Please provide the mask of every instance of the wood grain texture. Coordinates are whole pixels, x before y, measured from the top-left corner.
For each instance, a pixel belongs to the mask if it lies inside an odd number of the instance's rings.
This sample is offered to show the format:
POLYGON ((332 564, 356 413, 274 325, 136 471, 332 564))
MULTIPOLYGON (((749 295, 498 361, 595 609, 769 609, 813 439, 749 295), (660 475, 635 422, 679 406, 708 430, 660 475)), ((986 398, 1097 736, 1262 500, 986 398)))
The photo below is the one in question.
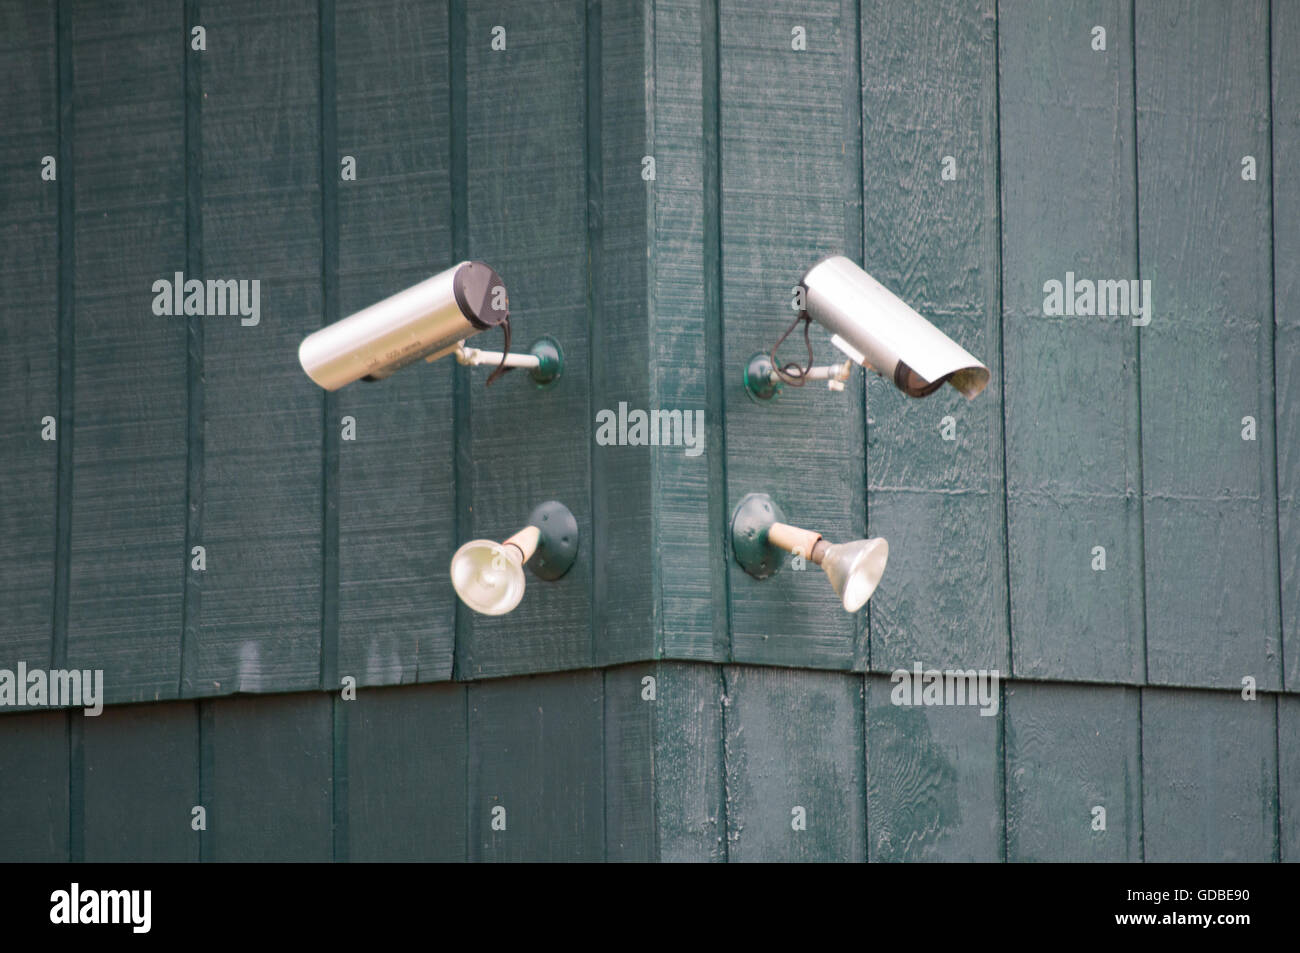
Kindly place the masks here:
MULTIPOLYGON (((672 1, 649 8, 576 2, 477 10, 465 25, 469 183, 451 183, 447 6, 394 0, 374 12, 343 3, 336 26, 340 150, 361 154, 361 180, 336 184, 317 129, 321 72, 311 3, 273 17, 237 3, 203 7, 211 48, 201 55, 175 45, 176 12, 73 4, 77 260, 73 445, 68 646, 73 662, 108 666, 110 700, 168 697, 179 667, 184 695, 311 687, 319 682, 323 567, 320 428, 360 414, 358 443, 339 442, 341 664, 368 685, 450 677, 453 611, 445 560, 461 536, 504 536, 545 496, 563 497, 581 517, 586 541, 573 574, 553 586, 535 582, 517 614, 465 627, 461 674, 466 678, 655 657, 724 659, 733 634, 755 661, 835 668, 864 666, 861 621, 840 617, 816 571, 757 583, 727 565, 726 520, 739 493, 771 487, 770 444, 805 446, 815 469, 776 467, 789 518, 846 539, 864 531, 853 398, 810 389, 761 408, 739 397, 738 364, 772 339, 754 315, 785 313, 786 289, 814 256, 862 242, 858 190, 869 196, 865 263, 991 363, 998 352, 994 117, 1002 123, 1007 213, 1005 247, 1012 599, 1023 633, 1014 666, 1028 677, 1140 682, 1145 661, 1137 635, 1143 579, 1151 583, 1157 682, 1234 685, 1239 669, 1276 688, 1297 612, 1276 610, 1294 588, 1294 435, 1270 430, 1292 428, 1291 309, 1286 146, 1296 127, 1292 70, 1273 58, 1275 176, 1264 153, 1259 183, 1239 180, 1239 152, 1264 146, 1270 100, 1262 4, 1224 30, 1208 5, 1139 11, 1138 88, 1123 53, 1132 43, 1123 1, 1008 7, 1001 29, 1001 114, 992 96, 992 6, 897 11, 832 3, 766 13, 672 1), (571 367, 559 389, 537 394, 520 373, 487 392, 474 376, 465 431, 467 520, 454 532, 451 367, 433 366, 340 394, 329 421, 292 357, 298 340, 321 321, 321 162, 340 196, 338 311, 349 311, 450 261, 452 189, 468 184, 468 246, 509 271, 525 342, 545 330, 563 339, 571 367), (1133 330, 1118 318, 1089 327, 1036 314, 1044 274, 1125 271, 1142 246, 1156 284, 1157 319, 1148 329, 1145 429, 1153 555, 1140 577, 1133 330), (261 277, 264 322, 193 318, 202 339, 199 417, 185 399, 184 324, 146 314, 137 287, 180 266, 188 236, 206 277, 261 277), (619 402, 710 413, 706 454, 591 445, 592 411, 619 402), (192 163, 202 232, 185 235, 185 75, 201 65, 202 146, 192 163), (210 552, 207 573, 188 570, 183 455, 186 411, 199 428, 190 520, 210 552), (709 293, 706 235, 722 235, 724 347, 709 293), (1265 174, 1279 182, 1275 296, 1265 255, 1265 174), (1224 356, 1202 390, 1174 399, 1205 341, 1224 356), (1236 418, 1184 409, 1256 403, 1259 441, 1241 442, 1236 418), (1146 172, 1140 244, 1130 186, 1134 145, 1146 172), (1187 89, 1176 76, 1204 45, 1215 65, 1187 89), (1111 24, 1105 55, 1076 39, 1096 19, 1111 24), (517 13, 515 42, 492 52, 489 28, 517 13), (189 644, 178 636, 183 586, 195 594, 189 644), (1254 356, 1258 387, 1224 370, 1254 356), (1206 542, 1241 559, 1183 559, 1206 542), (811 29, 808 51, 789 50, 791 25, 811 29), (1126 119, 1126 94, 1139 102, 1139 143, 1126 119), (640 154, 656 155, 656 181, 640 179, 640 154), (1107 573, 1089 567, 1093 545, 1107 546, 1107 573), (1230 231, 1191 227, 1205 208, 1230 231), (957 181, 938 178, 943 154, 957 160, 957 181), (1272 527, 1272 480, 1280 483, 1279 528, 1272 527), (706 221, 706 199, 721 204, 725 221, 706 221), (728 572, 736 632, 725 629, 728 572), (99 64, 125 37, 129 55, 99 64), (720 150, 722 181, 706 185, 720 150)), ((997 387, 969 405, 949 391, 914 402, 871 380, 870 527, 893 541, 892 564, 870 610, 879 671, 910 661, 1003 664, 1007 609, 1002 564, 997 387), (957 442, 937 439, 937 419, 957 417, 957 442)), ((52 505, 30 499, 6 511, 11 637, 28 656, 49 640, 52 505)), ((11 334, 11 486, 50 485, 57 446, 29 447, 31 420, 57 391, 57 338, 47 321, 11 334)), ((22 139, 53 135, 52 19, 38 9, 13 22, 7 58, 32 57, 32 95, 8 99, 22 139)), ((30 303, 57 278, 26 233, 56 192, 15 185, 8 233, 25 268, 4 290, 30 303)), ((1293 31, 1287 10, 1275 10, 1275 44, 1293 31)))
POLYGON ((1279 860, 1290 863, 1300 862, 1300 698, 1280 694, 1277 698, 1277 732, 1279 767, 1279 860))
POLYGON ((321 629, 322 453, 322 392, 302 371, 296 356, 300 339, 320 325, 322 296, 319 113, 319 37, 316 2, 297 0, 269 9, 258 3, 230 1, 203 5, 208 47, 203 59, 202 166, 203 278, 260 280, 260 323, 245 327, 237 317, 203 318, 205 420, 203 538, 207 553, 197 637, 184 656, 186 694, 207 695, 239 691, 282 691, 319 686, 321 629))
POLYGON ((466 856, 466 771, 467 765, 466 698, 464 686, 436 685, 359 692, 355 701, 341 702, 346 732, 349 860, 356 862, 387 861, 463 861, 466 856))
POLYGON ((68 712, 40 712, 29 714, 11 714, 4 717, 0 738, 0 862, 66 862, 69 858, 69 838, 70 826, 68 712))
POLYGON ((595 861, 604 857, 603 693, 601 673, 588 671, 500 681, 485 681, 469 685, 469 858, 474 861, 595 861), (504 808, 505 830, 493 830, 493 809, 504 808))
POLYGON ((199 804, 199 720, 195 702, 152 706, 114 706, 91 718, 74 711, 70 717, 83 719, 84 799, 84 840, 86 862, 193 862, 199 860, 200 834, 192 828, 192 809, 199 804))
POLYGON ((1005 736, 1007 860, 1015 862, 1049 862, 1140 861, 1142 848, 1141 727, 1138 690, 1127 688, 1020 682, 1006 686, 1005 736), (1096 806, 1105 809, 1105 830, 1094 829, 1096 806))
POLYGON ((0 667, 14 668, 19 660, 41 666, 51 658, 54 587, 58 443, 41 439, 43 417, 59 418, 59 275, 67 265, 59 260, 59 184, 41 179, 42 156, 59 157, 58 78, 55 2, 6 5, 0 9, 0 81, 7 93, 0 101, 0 408, 0 498, 5 501, 0 516, 0 667))
MULTIPOLYGON (((889 679, 868 675, 866 758, 856 675, 763 667, 727 667, 703 664, 664 662, 608 670, 489 681, 469 686, 405 686, 365 690, 351 703, 320 693, 207 700, 201 729, 192 702, 113 708, 80 724, 79 758, 69 759, 67 712, 9 715, 0 738, 0 859, 15 861, 67 858, 70 830, 84 836, 85 858, 94 861, 195 859, 199 837, 188 826, 193 802, 208 807, 205 860, 329 860, 332 820, 346 829, 346 856, 354 860, 454 860, 471 858, 532 860, 846 860, 917 860, 997 860, 1003 847, 998 719, 981 717, 974 708, 904 708, 891 705, 889 679), (808 831, 788 829, 793 805, 807 808, 808 831), (507 806, 507 830, 491 831, 490 808, 507 806), (656 677, 656 700, 641 699, 642 677, 656 677), (84 832, 73 819, 69 791, 84 808, 84 832), (81 758, 84 794, 68 771, 81 758), (331 790, 346 792, 338 815, 331 790)), ((1251 703, 1232 693, 1149 688, 1142 704, 1142 765, 1138 767, 1138 705, 1132 688, 1017 681, 1005 686, 1008 859, 1015 861, 1140 860, 1139 777, 1144 787, 1147 861, 1294 859, 1298 771, 1295 697, 1266 695, 1251 703), (1107 832, 1089 829, 1093 803, 1107 806, 1107 832)))
POLYGON ((211 734, 201 742, 210 748, 212 774, 203 782, 211 797, 207 807, 206 858, 217 861, 255 862, 260 861, 293 862, 328 861, 332 856, 332 700, 329 694, 315 693, 258 698, 245 696, 202 702, 210 713, 211 734))
POLYGON ((655 706, 654 770, 659 859, 668 862, 701 862, 727 860, 727 807, 725 801, 723 668, 708 664, 662 662, 658 667, 658 696, 655 706))
POLYGON ((681 457, 682 448, 603 445, 594 442, 595 415, 606 409, 617 416, 621 404, 647 411, 665 406, 652 397, 647 250, 649 242, 648 194, 653 185, 642 180, 642 157, 647 154, 648 8, 642 4, 593 0, 587 4, 587 214, 590 291, 590 415, 585 429, 591 428, 592 598, 592 637, 597 665, 654 657, 658 616, 655 577, 665 569, 655 564, 652 471, 663 459, 681 457))
MULTIPOLYGON (((839 394, 818 386, 792 388, 771 402, 750 401, 743 390, 743 368, 752 354, 770 349, 796 313, 791 307, 795 288, 805 271, 821 259, 856 245, 861 225, 846 223, 845 194, 857 188, 848 156, 859 148, 856 118, 846 111, 843 84, 856 82, 856 28, 851 5, 836 0, 756 6, 725 0, 719 6, 720 61, 723 367, 726 435, 727 513, 749 492, 768 492, 791 522, 837 541, 860 538, 865 528, 861 403, 848 391, 839 394), (792 50, 792 29, 804 27, 808 49, 792 50), (776 457, 797 463, 775 466, 776 457)), ((732 657, 737 661, 850 669, 863 652, 864 619, 843 613, 817 569, 786 571, 760 582, 733 565, 730 575, 732 657)), ((819 327, 813 336, 815 356, 824 364, 836 358, 828 337, 819 327)), ((792 360, 804 353, 794 335, 782 358, 792 360)))
POLYGON ((658 692, 661 664, 641 664, 606 669, 603 673, 604 776, 605 860, 611 862, 646 862, 659 860, 658 828, 656 811, 657 767, 656 736, 660 719, 658 692))
POLYGON ((867 814, 869 831, 868 858, 873 861, 996 861, 1004 858, 1004 786, 999 717, 981 715, 978 707, 903 707, 891 703, 892 680, 883 676, 866 676, 866 758, 867 814))
MULTIPOLYGON (((760 8, 737 0, 246 0, 0 6, 0 662, 104 667, 110 702, 174 699, 107 711, 0 714, 0 860, 1271 860, 1300 858, 1300 732, 1295 695, 1239 699, 1240 677, 1300 692, 1298 204, 1292 182, 1300 133, 1294 4, 1205 0, 817 1, 760 8), (750 353, 770 347, 792 313, 789 288, 824 253, 845 251, 990 365, 994 382, 975 402, 949 390, 911 401, 883 380, 750 403, 739 370, 750 353), (500 268, 511 292, 515 350, 549 333, 565 350, 566 375, 555 390, 536 391, 520 371, 484 390, 487 369, 423 366, 327 398, 300 371, 299 340, 311 330, 469 255, 500 268), (891 542, 891 564, 866 616, 837 608, 821 572, 755 581, 731 561, 730 508, 745 492, 770 491, 792 522, 850 540, 870 530, 891 542), (520 607, 500 620, 464 613, 459 633, 446 564, 459 542, 517 531, 535 503, 561 500, 582 531, 579 562, 561 582, 531 577, 520 607), (970 708, 896 708, 892 667, 1013 667, 1003 719, 970 708), (1152 280, 1153 321, 1044 317, 1042 282, 1066 273, 1152 280), (594 444, 594 413, 628 407, 707 413, 705 453, 594 444), (153 316, 151 282, 185 276, 261 280, 261 319, 153 316), (337 699, 334 674, 352 674, 366 687, 354 703, 337 699), (186 27, 197 6, 209 49, 187 48, 186 27), (208 571, 189 569, 187 534, 208 549, 208 571), (58 183, 41 182, 39 158, 60 155, 58 183), (360 178, 334 180, 340 155, 355 155, 360 178), (41 417, 60 418, 60 441, 39 440, 41 417), (209 831, 189 829, 189 807, 208 807, 209 831), (1108 831, 1089 828, 1091 805, 1108 806, 1108 831), (790 807, 808 809, 808 831, 790 830, 790 807), (1108 51, 1090 49, 1090 28, 1107 26, 1108 51), (337 436, 344 415, 357 417, 357 442, 337 436), (1107 572, 1090 568, 1093 545, 1107 546, 1107 572), (790 50, 791 27, 807 30, 808 50, 790 50), (1240 440, 1241 417, 1255 417, 1258 439, 1240 440), (1240 158, 1257 159, 1257 181, 1242 181, 1240 158), (490 48, 494 26, 507 28, 507 50, 490 48), (655 181, 643 181, 643 155, 654 155, 655 181)), ((832 360, 826 335, 814 332, 818 361, 832 360)))
POLYGON ((866 810, 864 780, 862 678, 857 675, 776 668, 727 667, 726 672, 725 721, 726 804, 728 840, 727 857, 732 861, 866 860, 866 810), (805 823, 805 829, 794 829, 797 822, 805 823))
POLYGON ((1275 696, 1262 695, 1255 701, 1244 701, 1239 693, 1174 690, 1149 688, 1142 691, 1142 745, 1145 861, 1152 862, 1264 862, 1277 859, 1278 774, 1275 696))
MULTIPOLYGON (((554 498, 575 514, 581 538, 577 561, 562 580, 547 584, 530 575, 524 602, 506 617, 477 616, 459 637, 464 643, 460 674, 468 678, 583 667, 592 660, 591 604, 593 557, 590 493, 590 392, 586 175, 586 4, 580 0, 546 4, 514 0, 489 7, 469 5, 466 12, 469 255, 493 264, 508 288, 514 341, 521 350, 543 333, 556 338, 565 352, 565 374, 554 389, 540 392, 523 372, 510 373, 488 390, 483 373, 470 378, 469 439, 471 519, 463 538, 504 539, 521 528, 535 505, 554 498), (506 50, 491 50, 492 27, 506 27, 506 50)), ((496 346, 500 339, 484 335, 483 345, 496 346)))
POLYGON ((1144 484, 1148 677, 1152 683, 1239 687, 1242 676, 1252 675, 1262 688, 1277 688, 1281 683, 1277 542, 1274 522, 1273 397, 1268 108, 1267 3, 1222 4, 1199 1, 1162 4, 1139 3, 1136 12, 1136 88, 1138 131, 1140 261, 1143 277, 1152 280, 1153 317, 1141 334, 1142 442, 1144 484), (1242 181, 1243 156, 1257 159, 1258 180, 1242 181), (1256 420, 1258 439, 1242 440, 1243 417, 1256 420))
MULTIPOLYGON (((339 391, 335 416, 324 424, 339 430, 343 415, 356 419, 356 441, 340 441, 339 546, 339 670, 367 685, 450 679, 454 649, 454 595, 447 566, 455 549, 452 384, 453 359, 430 366, 421 364, 378 384, 358 383, 339 391)), ((339 152, 326 172, 337 177, 342 154, 357 159, 357 180, 339 182, 339 317, 346 316, 455 263, 451 239, 448 15, 445 2, 391 0, 380 5, 344 1, 336 10, 339 152)))
POLYGON ((1044 284, 1073 272, 1079 279, 1127 281, 1138 277, 1131 15, 1129 0, 1076 0, 1067 4, 1042 2, 1005 4, 999 11, 999 112, 1003 191, 1003 310, 1006 395, 1007 513, 1014 673, 1021 676, 1139 684, 1145 679, 1137 338, 1130 316, 1045 316, 1044 284), (1106 50, 1093 50, 1092 31, 1096 25, 1106 30, 1106 50), (1096 545, 1105 548, 1105 571, 1092 568, 1096 545))
POLYGON ((913 664, 1006 669, 1008 658, 1001 421, 997 173, 996 36, 993 1, 902 6, 868 0, 862 6, 864 268, 988 366, 992 377, 987 389, 972 402, 948 386, 922 400, 906 397, 887 380, 867 375, 867 459, 869 530, 890 541, 890 564, 870 607, 871 667, 879 672, 913 664), (943 156, 954 158, 957 179, 942 180, 943 156), (955 421, 955 440, 944 440, 940 429, 946 416, 955 421))
MULTIPOLYGON (((699 0, 657 0, 651 6, 650 41, 653 45, 653 94, 648 106, 648 151, 656 161, 656 179, 644 187, 651 206, 647 254, 651 302, 648 367, 656 407, 705 412, 706 444, 702 455, 690 458, 680 451, 659 451, 651 457, 658 623, 655 628, 659 649, 666 658, 724 661, 729 650, 726 610, 726 551, 719 551, 725 519, 724 454, 720 398, 723 390, 734 385, 734 369, 710 364, 710 345, 719 343, 721 318, 706 296, 705 163, 717 158, 706 150, 705 84, 713 84, 715 76, 705 77, 703 5, 699 0)), ((715 52, 716 37, 709 35, 710 53, 715 52)))
POLYGON ((179 690, 185 552, 187 423, 186 318, 155 315, 153 283, 185 269, 185 158, 182 19, 175 3, 73 3, 72 33, 75 188, 75 369, 67 660, 73 668, 104 669, 107 701, 116 702, 176 697, 179 690))
POLYGON ((1293 4, 1271 3, 1272 123, 1273 282, 1275 384, 1278 526, 1281 584, 1284 681, 1287 691, 1300 691, 1300 191, 1294 186, 1300 179, 1300 69, 1292 52, 1300 46, 1300 10, 1293 4))

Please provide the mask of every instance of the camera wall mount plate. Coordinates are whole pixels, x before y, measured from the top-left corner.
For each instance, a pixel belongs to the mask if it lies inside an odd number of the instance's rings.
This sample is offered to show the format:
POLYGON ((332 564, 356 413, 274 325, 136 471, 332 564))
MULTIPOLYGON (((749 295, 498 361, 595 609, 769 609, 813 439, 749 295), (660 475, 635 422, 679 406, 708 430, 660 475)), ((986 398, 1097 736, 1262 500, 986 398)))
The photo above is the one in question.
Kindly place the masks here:
MULTIPOLYGON (((777 371, 770 353, 760 352, 751 356, 745 367, 743 379, 747 395, 756 402, 765 403, 780 395, 785 382, 777 371)), ((852 362, 845 361, 837 364, 805 367, 793 373, 797 380, 792 386, 802 386, 810 382, 824 382, 831 391, 844 391, 844 382, 850 378, 852 362)))
POLYGON ((769 353, 759 352, 750 357, 744 371, 744 385, 748 396, 754 401, 768 401, 778 396, 782 388, 780 380, 773 380, 774 366, 769 353))
POLYGON ((533 343, 529 350, 530 354, 538 359, 538 366, 529 370, 530 376, 539 389, 549 389, 555 386, 562 375, 564 363, 563 353, 558 341, 548 336, 543 336, 533 343))

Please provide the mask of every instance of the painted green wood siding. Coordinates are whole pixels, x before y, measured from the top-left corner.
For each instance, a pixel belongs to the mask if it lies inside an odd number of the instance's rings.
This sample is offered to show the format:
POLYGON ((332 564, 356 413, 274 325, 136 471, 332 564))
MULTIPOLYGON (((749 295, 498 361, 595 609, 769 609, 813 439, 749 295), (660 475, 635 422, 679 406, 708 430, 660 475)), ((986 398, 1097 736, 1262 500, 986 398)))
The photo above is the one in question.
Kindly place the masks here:
POLYGON ((1164 317, 1143 330, 1140 354, 1149 681, 1167 684, 1235 687, 1246 674, 1268 689, 1281 686, 1273 413, 1273 320, 1269 130, 1268 3, 1137 5, 1136 24, 1140 268, 1164 317), (1259 180, 1243 182, 1241 160, 1247 155, 1256 157, 1259 180), (1239 435, 1247 416, 1258 421, 1258 440, 1244 442, 1239 435), (1187 558, 1204 549, 1214 554, 1210 559, 1187 558))
POLYGON ((1089 319, 1043 316, 1043 282, 1073 273, 1087 278, 1138 276, 1131 3, 1088 3, 1013 3, 1002 6, 999 18, 999 118, 1003 192, 1002 254, 1007 454, 1007 520, 1014 672, 1025 677, 1136 684, 1145 680, 1138 334, 1127 316, 1089 319), (1103 55, 1079 40, 1103 23, 1109 50, 1103 55), (1094 548, 1105 547, 1106 572, 1091 572, 1094 548))
MULTIPOLYGON (((1300 217, 1300 190, 1274 187, 1273 192, 1273 240, 1275 400, 1278 479, 1277 489, 1284 673, 1284 687, 1290 691, 1300 690, 1300 229, 1293 225, 1300 217)), ((1283 51, 1300 44, 1300 11, 1292 5, 1274 4, 1272 10, 1272 97, 1270 130, 1273 144, 1273 174, 1275 183, 1295 182, 1300 175, 1300 71, 1287 67, 1283 51)))
MULTIPOLYGON (((1298 369, 1300 258, 1294 155, 1300 147, 1300 13, 1280 0, 962 0, 741 3, 736 0, 289 0, 269 5, 245 0, 0 2, 0 487, 0 666, 104 668, 108 711, 0 714, 0 859, 1260 860, 1300 858, 1298 369), (858 371, 843 394, 812 386, 762 406, 745 397, 740 371, 789 321, 792 290, 806 268, 829 253, 849 254, 985 361, 994 376, 973 403, 948 388, 919 402, 858 371), (565 348, 565 376, 552 391, 443 362, 326 395, 300 372, 296 345, 310 331, 468 256, 491 262, 510 288, 516 348, 549 333, 565 348), (726 529, 733 505, 749 491, 771 492, 791 519, 839 539, 886 535, 892 560, 867 613, 843 614, 816 569, 756 582, 732 561, 726 529), (510 616, 476 616, 454 600, 446 564, 461 541, 509 535, 547 497, 571 507, 582 531, 578 563, 559 583, 536 582, 510 616), (894 706, 889 672, 914 665, 1000 670, 999 712, 894 706), (261 280, 261 321, 153 315, 151 283, 175 275, 261 280), (622 405, 705 413, 705 452, 598 444, 594 416, 622 405), (1044 315, 1044 281, 1150 278, 1153 320, 1044 315), (362 688, 355 702, 336 694, 349 675, 362 688), (44 155, 58 159, 57 181, 40 178, 44 155)), ((817 327, 817 360, 835 355, 817 327)))
POLYGON ((1007 858, 1016 861, 1136 861, 1142 859, 1141 693, 1132 688, 1021 682, 1007 688, 1005 695, 1006 801, 1007 858), (1097 807, 1105 811, 1105 830, 1092 829, 1097 807))
POLYGON ((1296 697, 1264 694, 1255 702, 1208 690, 1027 682, 1007 683, 995 717, 965 707, 896 707, 884 676, 771 667, 661 662, 464 684, 414 685, 363 691, 350 703, 315 693, 223 698, 110 708, 97 720, 60 712, 7 715, 0 739, 0 860, 179 860, 837 860, 1296 860, 1300 789, 1296 697), (193 806, 206 808, 207 830, 192 830, 193 806), (504 808, 505 829, 493 828, 493 808, 504 808), (1093 827, 1097 806, 1105 809, 1105 829, 1093 827), (800 807, 807 829, 791 827, 800 807))
MULTIPOLYGON (((719 9, 720 222, 722 365, 711 370, 723 385, 727 513, 748 492, 769 492, 793 522, 816 527, 832 539, 860 537, 865 529, 861 393, 835 394, 823 387, 808 387, 768 406, 748 400, 741 386, 741 370, 752 353, 768 348, 794 316, 790 303, 803 271, 828 254, 854 249, 860 243, 861 217, 852 210, 858 198, 856 98, 847 99, 843 87, 856 83, 855 26, 838 1, 757 5, 724 0, 719 9), (814 39, 804 56, 790 52, 791 23, 803 23, 814 39), (790 462, 775 466, 774 455, 790 462)), ((731 657, 739 661, 849 669, 865 656, 861 616, 848 616, 826 594, 818 573, 785 572, 760 583, 732 564, 728 569, 731 657)), ((823 357, 829 359, 824 332, 818 335, 823 357)))
MULTIPOLYGON (((456 547, 455 422, 452 390, 444 373, 395 375, 384 388, 354 387, 339 391, 324 421, 337 493, 337 671, 353 673, 367 685, 442 680, 451 676, 455 643, 454 595, 442 556, 456 547), (343 417, 357 421, 357 453, 341 453, 343 417), (411 545, 392 547, 392 533, 402 533, 411 545)), ((415 5, 398 0, 383 6, 362 2, 338 4, 334 23, 337 142, 323 159, 335 184, 342 155, 356 158, 358 179, 332 185, 337 206, 337 303, 321 324, 349 314, 429 276, 430 263, 445 260, 452 245, 450 165, 450 52, 446 4, 415 5), (369 27, 376 21, 389 25, 382 31, 369 27)))
MULTIPOLYGON (((73 763, 79 760, 82 830, 78 836, 87 861, 193 861, 200 858, 199 838, 186 820, 194 806, 200 804, 199 713, 194 702, 162 705, 126 705, 106 708, 100 716, 84 720, 80 748, 73 746, 73 763)), ((63 745, 52 746, 62 754, 63 745)))
POLYGON ((1009 649, 1003 491, 998 252, 997 35, 991 2, 896 7, 885 2, 863 4, 863 131, 867 269, 982 358, 994 376, 986 392, 972 403, 947 386, 922 402, 909 398, 873 374, 867 385, 867 500, 871 533, 889 538, 895 583, 870 608, 872 670, 885 671, 920 660, 927 665, 1006 669, 1009 649), (945 182, 940 175, 945 155, 954 159, 957 179, 945 182), (939 430, 946 416, 955 421, 955 440, 943 440, 939 430))
POLYGON ((60 454, 67 445, 31 439, 34 425, 59 414, 60 265, 60 208, 58 187, 33 188, 27 177, 33 155, 59 156, 57 35, 53 6, 48 4, 4 7, 0 59, 7 94, 0 98, 0 399, 7 410, 0 418, 0 497, 7 502, 0 510, 0 598, 4 613, 0 639, 5 659, 47 659, 52 651, 58 516, 54 500, 60 454))
POLYGON ((61 103, 71 117, 71 163, 61 163, 60 177, 73 176, 60 195, 71 216, 73 257, 60 256, 60 280, 75 345, 61 375, 60 410, 70 412, 60 438, 71 443, 70 467, 60 468, 58 506, 68 506, 66 565, 69 581, 54 638, 54 664, 118 672, 104 683, 112 702, 178 697, 183 642, 187 461, 186 327, 183 320, 154 319, 146 293, 156 279, 186 270, 185 109, 181 10, 173 3, 157 0, 140 4, 74 3, 61 8, 60 56, 70 60, 73 88, 59 87, 61 103))

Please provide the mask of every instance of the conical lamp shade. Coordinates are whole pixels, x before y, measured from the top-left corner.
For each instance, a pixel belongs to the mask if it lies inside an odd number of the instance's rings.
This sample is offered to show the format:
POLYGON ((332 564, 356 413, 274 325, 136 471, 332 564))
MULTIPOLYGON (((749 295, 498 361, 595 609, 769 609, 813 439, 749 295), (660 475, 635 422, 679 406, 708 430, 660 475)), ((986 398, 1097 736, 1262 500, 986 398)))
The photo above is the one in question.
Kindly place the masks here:
POLYGON ((491 540, 474 540, 461 545, 451 560, 451 577, 456 593, 463 602, 476 612, 489 615, 501 615, 511 612, 521 601, 525 587, 525 576, 517 553, 491 540))
POLYGON ((888 554, 888 542, 883 538, 873 538, 832 545, 827 550, 821 564, 845 610, 852 613, 862 608, 871 597, 885 570, 888 554))

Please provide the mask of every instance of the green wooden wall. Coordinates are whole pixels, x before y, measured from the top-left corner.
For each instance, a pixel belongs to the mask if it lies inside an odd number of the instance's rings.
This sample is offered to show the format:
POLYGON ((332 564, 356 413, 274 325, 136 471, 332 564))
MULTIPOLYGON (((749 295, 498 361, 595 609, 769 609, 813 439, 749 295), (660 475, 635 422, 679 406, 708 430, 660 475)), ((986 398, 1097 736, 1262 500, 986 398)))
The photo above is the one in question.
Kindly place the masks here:
POLYGON ((372 689, 349 701, 314 692, 110 706, 98 719, 60 711, 6 715, 0 737, 0 860, 716 860, 975 861, 1295 860, 1299 858, 1300 706, 1293 695, 1265 695, 1248 704, 1229 692, 1023 681, 1004 684, 996 718, 965 707, 895 707, 888 675, 703 663, 655 662, 568 673, 372 689), (195 805, 206 810, 206 828, 193 830, 195 805), (1093 828, 1097 807, 1105 808, 1105 830, 1093 828), (493 826, 495 808, 504 808, 504 830, 493 826), (801 807, 806 829, 791 826, 801 807))
POLYGON ((1300 9, 1281 0, 819 0, 755 5, 732 0, 142 0, 0 0, 0 667, 103 668, 108 707, 98 719, 62 711, 0 713, 0 859, 1294 859, 1300 856, 1300 407, 1300 210, 1293 181, 1300 144, 1300 9), (788 322, 791 287, 828 253, 849 254, 986 362, 993 381, 972 403, 948 388, 919 402, 858 371, 844 394, 809 386, 762 406, 744 396, 740 371, 788 322), (327 395, 303 375, 295 355, 304 334, 467 256, 492 262, 509 284, 517 345, 549 333, 566 351, 565 377, 548 392, 444 361, 327 395), (733 505, 749 491, 771 492, 791 519, 836 539, 886 535, 892 560, 868 611, 845 615, 816 570, 754 581, 732 561, 725 528, 733 505), (570 506, 583 534, 577 564, 559 583, 534 581, 510 616, 478 617, 456 603, 446 565, 460 541, 506 535, 548 497, 570 506), (914 665, 1000 670, 1000 712, 893 706, 888 673, 914 665), (704 412, 706 452, 598 445, 593 418, 618 406, 704 412), (174 276, 261 280, 261 319, 154 316, 151 283, 174 276), (1045 316, 1042 283, 1066 276, 1151 280, 1153 318, 1045 316), (362 687, 355 702, 338 697, 343 677, 362 687), (207 830, 191 829, 192 806, 207 808, 207 830))

